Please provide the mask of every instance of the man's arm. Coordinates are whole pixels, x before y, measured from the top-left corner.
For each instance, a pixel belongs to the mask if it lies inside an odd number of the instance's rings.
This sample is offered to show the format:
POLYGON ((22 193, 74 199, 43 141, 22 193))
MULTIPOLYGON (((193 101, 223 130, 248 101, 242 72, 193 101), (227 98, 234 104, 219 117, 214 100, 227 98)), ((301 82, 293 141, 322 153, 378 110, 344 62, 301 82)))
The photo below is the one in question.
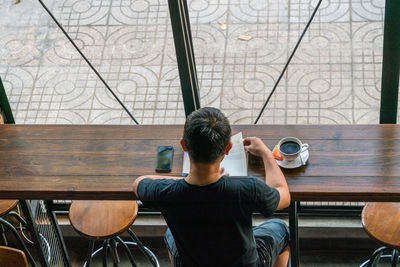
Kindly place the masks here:
POLYGON ((183 177, 164 176, 156 175, 147 175, 145 176, 141 176, 136 179, 133 184, 133 191, 137 199, 139 199, 139 197, 137 191, 139 183, 144 179, 150 179, 154 180, 159 179, 173 179, 177 180, 178 179, 182 179, 183 177))
POLYGON ((290 204, 290 194, 286 180, 280 168, 277 164, 274 158, 272 153, 260 138, 254 137, 248 137, 244 139, 244 146, 245 150, 254 155, 262 158, 264 164, 265 170, 265 183, 269 186, 273 188, 277 189, 280 195, 280 200, 277 209, 282 209, 288 207, 290 204))

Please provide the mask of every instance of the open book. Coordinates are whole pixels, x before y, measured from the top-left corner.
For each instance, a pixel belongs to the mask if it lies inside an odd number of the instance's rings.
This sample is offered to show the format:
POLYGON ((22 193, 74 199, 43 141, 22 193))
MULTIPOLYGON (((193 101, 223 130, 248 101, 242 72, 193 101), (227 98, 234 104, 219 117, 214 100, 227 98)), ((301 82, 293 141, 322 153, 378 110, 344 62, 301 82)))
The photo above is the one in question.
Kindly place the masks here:
MULTIPOLYGON (((231 137, 232 144, 232 148, 229 153, 225 157, 221 163, 221 167, 225 168, 224 173, 228 173, 231 176, 247 176, 247 157, 244 149, 243 142, 242 132, 241 132, 231 137)), ((182 175, 185 176, 189 173, 190 169, 190 161, 189 157, 188 152, 184 152, 183 166, 182 175)))

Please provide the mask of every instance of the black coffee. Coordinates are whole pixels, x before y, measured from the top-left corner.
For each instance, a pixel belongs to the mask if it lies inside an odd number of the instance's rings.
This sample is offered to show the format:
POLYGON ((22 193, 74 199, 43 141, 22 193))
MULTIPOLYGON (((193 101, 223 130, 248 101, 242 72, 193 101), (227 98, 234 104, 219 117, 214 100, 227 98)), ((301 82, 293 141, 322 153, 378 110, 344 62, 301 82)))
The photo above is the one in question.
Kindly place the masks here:
POLYGON ((281 144, 280 149, 283 153, 288 154, 293 154, 297 153, 300 149, 300 145, 297 143, 292 141, 288 141, 281 144))

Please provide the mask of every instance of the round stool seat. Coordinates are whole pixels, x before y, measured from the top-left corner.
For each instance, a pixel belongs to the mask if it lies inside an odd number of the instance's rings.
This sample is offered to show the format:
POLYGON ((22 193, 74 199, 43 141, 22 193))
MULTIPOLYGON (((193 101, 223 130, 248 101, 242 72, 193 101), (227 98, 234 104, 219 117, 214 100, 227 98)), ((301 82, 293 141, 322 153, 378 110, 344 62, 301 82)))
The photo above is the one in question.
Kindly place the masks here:
POLYGON ((368 234, 370 236, 377 241, 393 249, 400 250, 400 203, 376 202, 378 203, 367 203, 363 209, 362 214, 362 223, 364 228, 368 234))
POLYGON ((0 200, 0 216, 6 215, 6 214, 14 208, 16 207, 19 202, 18 200, 0 200))
POLYGON ((126 231, 133 223, 136 218, 138 210, 138 205, 136 201, 73 201, 69 211, 69 218, 72 225, 75 230, 82 235, 88 238, 98 240, 103 240, 112 238, 126 231))

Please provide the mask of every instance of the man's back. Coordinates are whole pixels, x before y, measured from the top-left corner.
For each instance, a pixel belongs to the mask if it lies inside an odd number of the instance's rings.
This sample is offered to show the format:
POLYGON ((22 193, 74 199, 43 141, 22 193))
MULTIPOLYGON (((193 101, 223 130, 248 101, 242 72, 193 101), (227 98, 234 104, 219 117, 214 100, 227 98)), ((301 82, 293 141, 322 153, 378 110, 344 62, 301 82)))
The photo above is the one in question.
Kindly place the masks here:
POLYGON ((279 192, 253 177, 246 177, 236 178, 223 176, 217 182, 203 186, 191 185, 182 179, 178 180, 157 180, 143 179, 138 186, 138 195, 145 205, 156 207, 160 209, 173 235, 176 245, 184 266, 257 266, 259 261, 253 234, 252 221, 251 216, 254 211, 258 211, 268 217, 275 211, 279 201, 279 192))

